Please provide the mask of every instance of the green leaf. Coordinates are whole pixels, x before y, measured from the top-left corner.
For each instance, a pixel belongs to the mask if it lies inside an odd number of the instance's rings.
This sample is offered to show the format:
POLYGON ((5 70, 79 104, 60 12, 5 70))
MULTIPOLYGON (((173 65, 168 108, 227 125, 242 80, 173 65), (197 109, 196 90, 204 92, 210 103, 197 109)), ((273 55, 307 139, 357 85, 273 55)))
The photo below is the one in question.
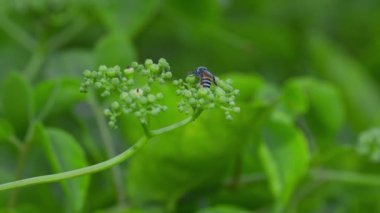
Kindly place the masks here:
POLYGON ((305 174, 308 168, 309 160, 309 153, 306 140, 302 134, 291 124, 285 121, 273 118, 263 127, 262 136, 262 142, 261 142, 258 150, 260 159, 265 172, 269 179, 270 186, 276 200, 276 206, 277 210, 284 208, 292 195, 299 181, 305 174))
POLYGON ((146 203, 153 202, 166 206, 168 210, 172 210, 180 198, 190 191, 202 186, 219 181, 225 172, 226 167, 231 161, 237 148, 242 143, 235 141, 230 131, 226 131, 225 126, 221 125, 210 125, 210 119, 217 123, 224 120, 223 114, 216 117, 214 113, 210 112, 201 115, 197 121, 168 134, 161 135, 152 139, 151 143, 138 153, 130 161, 126 186, 132 202, 138 205, 142 205, 146 203))
POLYGON ((117 31, 106 35, 97 43, 95 51, 97 65, 102 65, 104 64, 110 66, 118 65, 125 68, 129 64, 136 59, 136 52, 133 44, 128 37, 121 32, 117 31))
POLYGON ((379 88, 373 78, 368 73, 363 66, 341 49, 337 47, 325 37, 321 35, 315 35, 313 34, 310 39, 310 51, 312 55, 312 59, 316 68, 320 75, 337 85, 343 96, 347 105, 347 109, 350 116, 352 125, 359 130, 362 130, 380 124, 380 97, 379 88))
POLYGON ((218 1, 214 0, 203 0, 183 1, 169 0, 168 3, 170 8, 176 12, 171 12, 171 14, 176 14, 176 16, 182 16, 189 20, 187 21, 202 23, 202 24, 207 23, 211 23, 216 21, 220 14, 220 5, 218 1))
POLYGON ((97 1, 98 7, 97 11, 105 24, 111 31, 116 30, 122 30, 127 33, 127 35, 131 37, 135 35, 152 19, 159 4, 159 1, 153 0, 142 0, 138 1, 130 0, 126 0, 122 1, 118 0, 111 0, 107 1, 97 1))
POLYGON ((33 102, 32 89, 29 83, 18 73, 13 72, 5 80, 1 93, 1 97, 2 109, 3 117, 9 121, 15 129, 16 134, 21 137, 22 137, 28 127, 33 115, 33 102))
POLYGON ((89 68, 94 66, 94 52, 90 50, 81 49, 71 49, 52 53, 49 56, 42 72, 47 78, 55 78, 65 76, 73 76, 82 77, 82 71, 89 68))
POLYGON ((7 139, 13 134, 14 134, 14 130, 11 124, 6 120, 0 118, 0 141, 7 139))
POLYGON ((334 86, 328 83, 320 81, 314 81, 308 89, 309 98, 311 107, 310 112, 310 117, 312 117, 312 122, 309 123, 317 127, 312 129, 317 131, 316 134, 330 134, 335 135, 342 126, 345 119, 345 107, 342 96, 334 86))
POLYGON ((71 109, 74 104, 84 99, 85 95, 79 92, 79 87, 80 83, 78 79, 70 78, 62 78, 57 79, 44 81, 36 86, 34 90, 34 96, 36 113, 39 118, 43 119, 46 117, 50 117, 66 112, 71 109))
POLYGON ((246 210, 241 208, 237 206, 223 205, 218 205, 218 206, 206 208, 199 211, 197 212, 200 213, 249 213, 253 211, 246 210))
POLYGON ((296 117, 304 114, 308 112, 310 103, 309 104, 309 99, 307 95, 307 90, 310 80, 311 79, 305 78, 296 78, 287 81, 283 89, 283 100, 286 111, 290 114, 295 118, 296 117))
MULTIPOLYGON (((67 133, 62 130, 53 128, 45 129, 41 124, 37 124, 36 127, 38 136, 36 137, 41 139, 40 140, 48 157, 54 172, 62 172, 80 168, 87 166, 85 155, 82 149, 77 142, 71 135, 67 133)), ((84 176, 73 179, 62 181, 61 184, 66 195, 66 199, 68 211, 73 211, 77 212, 81 210, 84 204, 86 198, 89 181, 89 176, 84 176)))

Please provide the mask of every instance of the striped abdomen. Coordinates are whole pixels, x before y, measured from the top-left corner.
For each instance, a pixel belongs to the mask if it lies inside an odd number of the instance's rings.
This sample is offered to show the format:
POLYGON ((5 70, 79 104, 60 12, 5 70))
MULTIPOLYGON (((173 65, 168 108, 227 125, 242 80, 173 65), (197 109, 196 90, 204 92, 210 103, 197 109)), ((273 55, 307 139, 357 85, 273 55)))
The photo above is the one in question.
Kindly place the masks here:
POLYGON ((213 76, 207 75, 205 72, 202 76, 201 81, 201 86, 204 88, 210 88, 212 83, 214 80, 213 81, 213 76))

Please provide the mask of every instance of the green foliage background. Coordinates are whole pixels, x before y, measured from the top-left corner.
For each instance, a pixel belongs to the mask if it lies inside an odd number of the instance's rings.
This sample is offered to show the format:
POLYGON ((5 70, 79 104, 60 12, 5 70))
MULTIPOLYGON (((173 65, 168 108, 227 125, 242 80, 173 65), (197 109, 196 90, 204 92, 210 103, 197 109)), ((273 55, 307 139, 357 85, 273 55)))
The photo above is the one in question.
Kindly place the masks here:
MULTIPOLYGON (((97 0, 1 0, 0 13, 0 183, 46 174, 61 172, 101 162, 128 148, 143 132, 135 118, 126 116, 122 120, 118 131, 107 128, 100 101, 79 93, 82 70, 95 69, 100 65, 125 67, 133 61, 166 58, 171 65, 174 78, 184 78, 198 66, 206 66, 219 78, 231 78, 240 92, 237 102, 242 111, 231 121, 225 121, 222 111, 206 111, 194 123, 154 139, 129 161, 109 171, 57 183, 38 185, 0 193, 0 212, 201 212, 380 212, 380 164, 366 155, 359 155, 356 150, 359 132, 380 125, 380 91, 378 86, 380 75, 380 1, 372 0, 251 1, 247 0, 111 0, 107 1, 97 0)), ((163 116, 152 119, 151 127, 161 127, 178 121, 185 116, 177 112, 175 90, 169 85, 161 88, 166 94, 165 99, 170 108, 163 116)))

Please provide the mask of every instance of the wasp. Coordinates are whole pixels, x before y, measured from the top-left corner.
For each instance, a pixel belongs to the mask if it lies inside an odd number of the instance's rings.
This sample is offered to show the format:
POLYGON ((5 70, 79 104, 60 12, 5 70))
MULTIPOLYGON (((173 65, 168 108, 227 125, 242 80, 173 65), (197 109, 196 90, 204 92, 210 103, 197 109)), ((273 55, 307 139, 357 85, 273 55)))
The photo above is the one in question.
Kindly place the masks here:
POLYGON ((194 75, 200 78, 200 85, 204 88, 210 88, 212 83, 215 83, 213 84, 217 85, 215 78, 215 77, 206 67, 200 66, 194 71, 194 75))

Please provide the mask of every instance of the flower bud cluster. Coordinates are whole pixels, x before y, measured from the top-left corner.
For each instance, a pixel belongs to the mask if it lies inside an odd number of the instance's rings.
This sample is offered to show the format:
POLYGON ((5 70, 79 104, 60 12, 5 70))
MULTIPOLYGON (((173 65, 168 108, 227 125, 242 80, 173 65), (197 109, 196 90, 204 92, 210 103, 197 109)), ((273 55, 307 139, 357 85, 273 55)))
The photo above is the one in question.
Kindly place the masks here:
POLYGON ((368 130, 360 134, 356 149, 359 154, 369 156, 372 161, 376 162, 380 162, 380 128, 375 128, 368 130))
POLYGON ((169 65, 165 59, 161 59, 155 64, 151 59, 147 59, 143 65, 136 62, 133 62, 130 67, 123 70, 118 66, 112 67, 100 66, 98 70, 93 71, 85 70, 83 74, 84 79, 80 88, 81 92, 86 92, 90 86, 92 86, 99 91, 101 96, 110 100, 110 106, 104 110, 104 114, 109 118, 109 126, 112 128, 116 128, 116 122, 118 117, 123 114, 132 114, 136 116, 141 123, 147 123, 149 115, 156 115, 161 112, 167 110, 167 106, 158 103, 165 97, 161 92, 154 93, 150 90, 153 83, 164 83, 172 78, 169 65))
POLYGON ((231 114, 232 112, 236 113, 240 112, 240 108, 236 106, 235 100, 235 96, 239 94, 239 90, 233 88, 231 79, 224 81, 217 78, 217 86, 215 85, 211 86, 211 88, 205 88, 200 85, 200 79, 194 75, 188 75, 185 80, 180 79, 178 80, 174 80, 173 82, 177 87, 177 94, 183 98, 178 105, 178 110, 187 114, 191 113, 191 110, 195 111, 197 109, 208 109, 219 108, 224 110, 226 119, 230 120, 234 119, 231 114))

